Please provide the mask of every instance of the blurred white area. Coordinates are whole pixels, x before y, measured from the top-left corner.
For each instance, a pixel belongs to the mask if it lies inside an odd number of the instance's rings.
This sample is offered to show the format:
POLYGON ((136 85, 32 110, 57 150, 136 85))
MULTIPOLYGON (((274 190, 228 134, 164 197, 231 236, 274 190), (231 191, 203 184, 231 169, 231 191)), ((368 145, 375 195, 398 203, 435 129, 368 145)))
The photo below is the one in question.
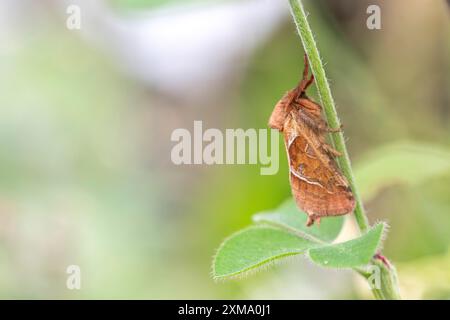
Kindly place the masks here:
MULTIPOLYGON (((302 256, 293 256, 278 263, 284 267, 280 268, 274 267, 269 270, 277 275, 264 277, 264 281, 260 281, 253 286, 249 286, 244 289, 243 296, 244 299, 271 299, 275 300, 284 299, 313 300, 334 299, 350 293, 348 290, 351 282, 355 275, 349 270, 339 270, 327 268, 319 268, 302 256)), ((366 293, 367 289, 361 286, 361 292, 366 293)))
POLYGON ((258 46, 264 42, 288 14, 288 6, 281 0, 242 0, 213 3, 173 5, 132 12, 115 12, 103 1, 80 0, 57 1, 64 17, 66 7, 71 4, 78 4, 81 9, 82 29, 80 33, 96 45, 100 44, 114 56, 121 68, 147 85, 166 95, 194 102, 222 91, 224 82, 230 75, 244 70, 247 59, 258 46))

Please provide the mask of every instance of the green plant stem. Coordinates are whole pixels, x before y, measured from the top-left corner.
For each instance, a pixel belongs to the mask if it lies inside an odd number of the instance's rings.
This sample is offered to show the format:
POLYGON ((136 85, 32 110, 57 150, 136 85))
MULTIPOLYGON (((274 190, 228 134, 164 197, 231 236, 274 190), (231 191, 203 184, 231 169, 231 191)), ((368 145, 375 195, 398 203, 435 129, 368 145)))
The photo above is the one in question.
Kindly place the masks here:
MULTIPOLYGON (((322 103, 327 121, 331 128, 340 128, 341 126, 326 75, 314 37, 308 22, 306 16, 301 0, 289 0, 292 15, 295 22, 305 51, 308 57, 311 68, 314 75, 319 96, 322 103)), ((344 138, 342 131, 331 134, 331 138, 334 148, 343 155, 337 159, 340 167, 343 173, 347 178, 352 189, 356 203, 354 211, 354 216, 361 233, 367 232, 369 226, 369 222, 365 213, 362 201, 356 186, 349 156, 347 150, 344 138)), ((389 286, 385 288, 381 288, 378 293, 374 291, 374 296, 378 299, 395 299, 399 298, 396 279, 395 268, 384 268, 385 274, 389 277, 389 281, 382 281, 382 285, 389 286)), ((379 266, 374 259, 372 264, 379 266)), ((366 279, 369 276, 365 275, 366 279)))
MULTIPOLYGON (((289 0, 292 8, 292 13, 306 53, 308 57, 315 80, 318 91, 325 113, 328 123, 331 128, 340 128, 341 124, 338 117, 334 102, 322 62, 311 30, 302 5, 299 0, 289 0)), ((345 143, 344 137, 342 132, 337 132, 331 135, 332 143, 336 150, 342 153, 342 156, 337 159, 339 163, 340 167, 344 174, 348 179, 356 201, 356 205, 354 211, 354 216, 362 233, 368 230, 369 225, 360 196, 356 187, 351 167, 351 164, 345 143)))
POLYGON ((398 287, 398 283, 397 274, 395 267, 391 264, 387 266, 379 260, 374 259, 372 262, 374 266, 378 267, 380 271, 380 281, 381 281, 379 289, 373 289, 372 291, 375 296, 379 295, 381 298, 386 300, 401 299, 398 287))

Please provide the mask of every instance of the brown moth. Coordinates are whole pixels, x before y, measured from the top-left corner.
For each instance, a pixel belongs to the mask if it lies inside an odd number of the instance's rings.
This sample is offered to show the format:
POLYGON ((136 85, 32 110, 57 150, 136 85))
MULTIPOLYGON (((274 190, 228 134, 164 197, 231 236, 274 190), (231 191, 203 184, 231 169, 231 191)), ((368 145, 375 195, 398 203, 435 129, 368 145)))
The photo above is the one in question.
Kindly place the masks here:
POLYGON ((339 131, 341 129, 331 129, 322 117, 322 107, 307 96, 305 91, 314 80, 313 74, 308 80, 308 60, 305 54, 305 65, 302 79, 297 87, 287 92, 276 105, 269 120, 269 127, 283 132, 288 158, 290 173, 290 181, 292 192, 298 207, 308 214, 307 226, 312 226, 316 220, 319 224, 321 217, 344 215, 354 210, 355 202, 351 189, 347 180, 340 171, 334 159, 341 154, 326 142, 326 133, 339 131))

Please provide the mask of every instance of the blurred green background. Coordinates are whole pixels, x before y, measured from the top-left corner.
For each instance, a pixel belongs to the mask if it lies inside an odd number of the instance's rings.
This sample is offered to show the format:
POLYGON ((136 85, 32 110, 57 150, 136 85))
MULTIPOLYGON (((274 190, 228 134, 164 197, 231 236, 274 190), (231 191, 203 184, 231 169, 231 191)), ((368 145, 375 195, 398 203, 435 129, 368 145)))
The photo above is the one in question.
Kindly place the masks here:
MULTIPOLYGON (((210 276, 212 256, 223 238, 249 224, 253 213, 275 207, 290 196, 284 148, 280 142, 280 172, 274 176, 260 176, 258 165, 175 166, 170 160, 171 132, 178 127, 192 130, 194 120, 202 120, 205 128, 267 128, 267 120, 278 98, 297 83, 302 67, 303 52, 285 1, 186 1, 136 0, 93 1, 5 1, 0 4, 0 279, 0 298, 24 298, 249 299, 358 299, 371 297, 364 283, 353 272, 318 269, 300 257, 246 279, 215 283, 210 276), (66 289, 66 267, 73 264, 81 266, 81 290, 66 289), (66 7, 76 3, 81 9, 81 30, 68 30, 66 7)), ((450 10, 446 1, 400 0, 383 1, 323 0, 304 2, 323 57, 356 171, 371 221, 387 220, 391 227, 383 250, 398 268, 404 298, 450 298, 450 10), (382 30, 367 30, 367 5, 376 4, 381 6, 382 30)), ((350 219, 343 233, 352 228, 350 219)))

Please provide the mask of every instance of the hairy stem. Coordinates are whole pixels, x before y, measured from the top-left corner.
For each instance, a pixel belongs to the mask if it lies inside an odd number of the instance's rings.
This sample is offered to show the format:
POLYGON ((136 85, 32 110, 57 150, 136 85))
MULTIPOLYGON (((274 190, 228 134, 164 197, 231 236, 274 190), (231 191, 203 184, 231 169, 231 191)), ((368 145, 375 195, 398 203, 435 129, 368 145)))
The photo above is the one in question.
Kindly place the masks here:
MULTIPOLYGON (((304 49, 307 55, 315 78, 316 84, 329 126, 333 128, 340 128, 341 124, 336 111, 335 105, 319 53, 302 5, 299 0, 289 0, 290 2, 294 19, 303 44, 304 49)), ((357 188, 356 188, 352 170, 350 160, 345 143, 344 137, 342 132, 331 133, 332 142, 333 146, 343 155, 337 158, 339 165, 344 174, 348 179, 354 195, 356 202, 354 213, 355 218, 361 231, 364 232, 368 229, 369 225, 357 188)))
MULTIPOLYGON (((326 75, 315 40, 307 19, 301 0, 289 0, 292 15, 295 22, 305 51, 308 57, 311 68, 314 75, 320 99, 322 103, 327 121, 330 127, 335 128, 340 128, 341 124, 339 120, 334 102, 326 75)), ((355 219, 362 234, 369 229, 369 223, 365 213, 362 201, 356 186, 349 156, 347 150, 344 138, 342 131, 331 134, 332 143, 336 150, 342 153, 342 156, 337 159, 340 167, 343 173, 347 178, 352 189, 356 202, 354 213, 355 219)), ((389 278, 385 281, 381 281, 382 288, 373 290, 374 296, 378 299, 399 299, 397 286, 395 268, 388 268, 373 259, 372 264, 382 269, 381 274, 389 278)), ((363 275, 367 280, 369 275, 363 275)))

